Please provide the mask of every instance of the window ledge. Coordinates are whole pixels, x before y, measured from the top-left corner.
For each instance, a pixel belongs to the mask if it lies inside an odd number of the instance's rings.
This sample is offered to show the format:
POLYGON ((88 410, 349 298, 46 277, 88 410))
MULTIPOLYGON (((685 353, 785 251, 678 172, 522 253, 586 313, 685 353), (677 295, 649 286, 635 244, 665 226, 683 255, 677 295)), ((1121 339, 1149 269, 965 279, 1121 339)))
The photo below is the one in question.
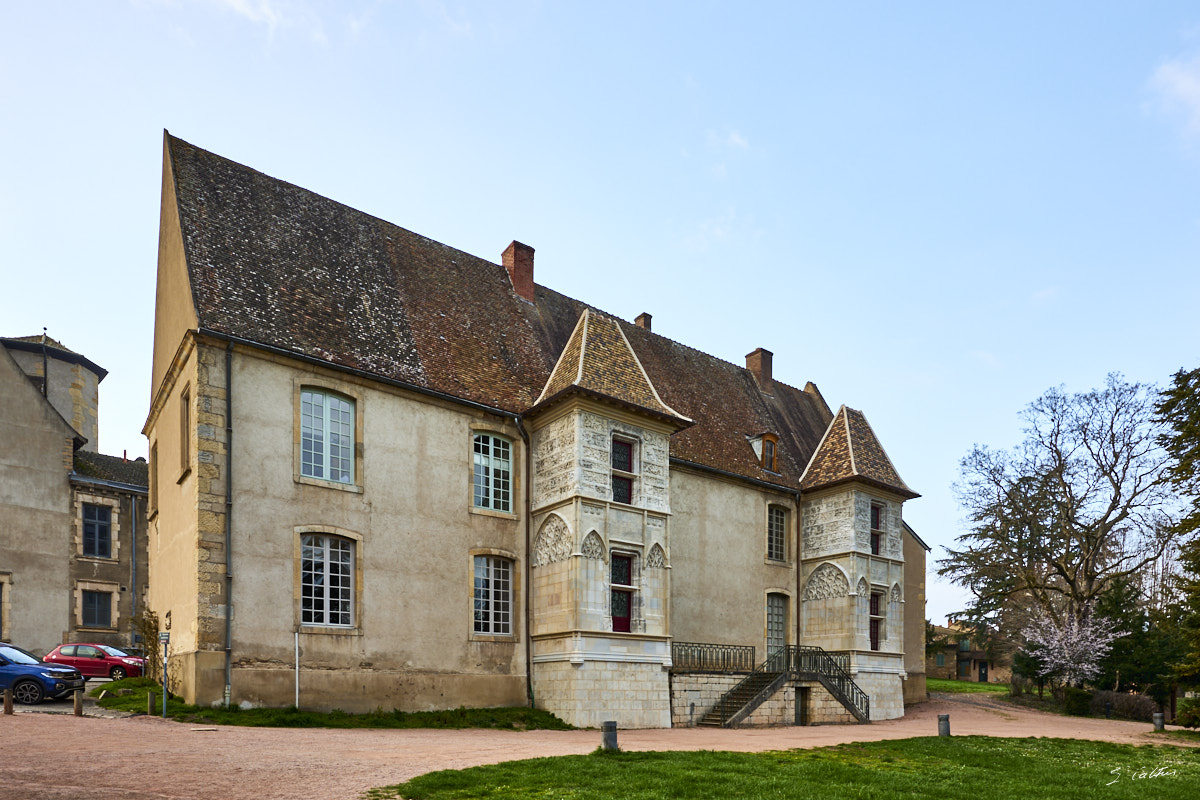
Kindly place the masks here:
POLYGON ((517 513, 499 511, 492 509, 481 508, 472 506, 468 510, 472 514, 516 521, 518 517, 517 513))
POLYGON ((114 556, 107 557, 83 555, 77 554, 76 561, 83 561, 101 564, 115 564, 119 562, 118 558, 114 556))
POLYGON ((490 643, 514 644, 518 642, 518 637, 513 634, 494 634, 476 633, 472 632, 468 637, 468 640, 473 642, 490 643))
POLYGON ((765 564, 769 566, 780 567, 791 567, 791 561, 784 559, 773 559, 768 557, 764 561, 765 564))
POLYGON ((176 483, 181 484, 191 475, 192 471, 190 466, 183 470, 177 479, 176 483))
POLYGON ((362 494, 364 490, 362 486, 355 483, 345 483, 337 481, 315 478, 301 475, 295 477, 295 482, 302 484, 327 488, 343 491, 362 494))
POLYGON ((92 632, 115 633, 119 632, 117 627, 106 627, 94 626, 78 625, 75 629, 79 632, 92 632))
POLYGON ((298 632, 303 635, 332 635, 355 636, 362 636, 363 633, 360 627, 345 627, 327 626, 301 625, 298 632))

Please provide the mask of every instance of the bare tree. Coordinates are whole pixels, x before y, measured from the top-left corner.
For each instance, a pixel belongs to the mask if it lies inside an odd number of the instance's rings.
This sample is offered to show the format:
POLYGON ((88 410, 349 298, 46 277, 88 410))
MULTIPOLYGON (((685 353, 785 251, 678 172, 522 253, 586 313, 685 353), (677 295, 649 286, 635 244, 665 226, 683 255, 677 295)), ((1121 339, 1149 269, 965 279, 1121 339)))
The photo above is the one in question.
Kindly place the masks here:
POLYGON ((961 463, 961 481, 954 487, 971 526, 940 564, 939 573, 969 588, 975 597, 965 616, 997 626, 1003 635, 1020 634, 1037 616, 1046 616, 1060 630, 1085 622, 1096 599, 1110 581, 1121 576, 1139 580, 1145 570, 1163 562, 1175 537, 1170 525, 1179 508, 1167 481, 1168 458, 1156 438, 1161 431, 1154 414, 1157 395, 1154 387, 1126 382, 1113 373, 1104 388, 1074 395, 1053 388, 1025 409, 1025 440, 1009 452, 976 445, 961 463))

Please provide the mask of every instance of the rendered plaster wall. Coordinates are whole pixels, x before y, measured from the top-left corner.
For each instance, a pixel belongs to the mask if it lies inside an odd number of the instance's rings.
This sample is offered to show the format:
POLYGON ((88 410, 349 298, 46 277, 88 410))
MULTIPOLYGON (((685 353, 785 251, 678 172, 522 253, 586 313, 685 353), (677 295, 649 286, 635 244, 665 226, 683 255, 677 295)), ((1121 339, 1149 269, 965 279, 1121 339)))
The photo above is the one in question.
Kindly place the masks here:
MULTIPOLYGON (((524 508, 524 452, 514 423, 326 371, 240 349, 234 353, 233 386, 233 702, 275 702, 281 696, 272 681, 295 659, 294 633, 299 628, 301 673, 324 674, 330 690, 319 694, 320 680, 300 700, 319 706, 419 709, 508 704, 521 699, 525 682, 524 631, 524 524, 519 514, 472 510, 473 436, 480 432, 506 437, 512 444, 513 510, 524 508), (355 480, 352 485, 316 480, 299 475, 299 393, 305 386, 338 393, 355 400, 356 424, 355 480), (305 533, 334 535, 354 542, 354 625, 344 628, 303 624, 300 609, 300 540, 305 533), (473 556, 495 555, 512 561, 511 635, 477 635, 473 629, 473 556), (343 697, 343 686, 366 686, 343 697)), ((223 457, 213 448, 215 471, 200 502, 202 517, 209 501, 223 500, 223 457)), ((200 624, 224 622, 218 592, 207 593, 201 588, 200 624)), ((212 420, 213 446, 222 445, 223 433, 212 420)), ((209 519, 215 532, 223 518, 213 513, 209 519)), ((210 433, 200 417, 200 437, 210 433)))
MULTIPOLYGON (((61 358, 61 352, 52 347, 47 350, 46 364, 49 374, 46 383, 50 403, 74 429, 87 440, 81 449, 98 453, 98 391, 99 377, 86 367, 61 358)), ((10 351, 26 375, 43 377, 43 361, 41 353, 15 349, 10 351)))
POLYGON ((909 704, 926 700, 925 668, 925 583, 926 551, 911 534, 905 531, 903 545, 905 561, 904 568, 904 662, 907 678, 904 683, 904 701, 909 704))
POLYGON ((0 574, 0 598, 3 628, 0 637, 42 655, 60 643, 69 626, 71 591, 67 566, 71 537, 70 488, 67 476, 72 467, 72 431, 57 415, 13 360, 7 349, 0 345, 0 574))
MULTIPOLYGON (((217 582, 217 598, 209 587, 202 595, 200 575, 202 559, 208 559, 215 536, 223 551, 224 506, 207 499, 205 508, 199 508, 198 471, 183 464, 184 440, 181 429, 182 396, 186 387, 192 398, 220 393, 220 433, 224 433, 224 377, 206 368, 202 374, 199 369, 200 354, 189 339, 162 388, 159 408, 153 410, 146 429, 151 449, 148 529, 149 582, 146 607, 158 616, 160 630, 170 632, 169 654, 179 660, 180 693, 188 703, 199 700, 198 686, 217 685, 223 694, 223 639, 224 605, 220 597, 221 582, 217 582), (184 665, 219 670, 216 675, 197 675, 193 669, 184 669, 184 665), (203 374, 204 385, 197 384, 203 374)), ((206 496, 215 493, 223 499, 223 482, 214 483, 209 471, 224 470, 223 451, 206 466, 206 496)), ((188 436, 190 452, 195 453, 195 428, 188 436)), ((223 559, 221 550, 212 555, 223 559)), ((207 565, 210 574, 215 565, 207 565)))
POLYGON ((766 605, 768 593, 780 593, 788 599, 787 642, 796 644, 795 592, 796 586, 796 564, 794 556, 796 511, 792 496, 674 466, 671 475, 672 515, 671 584, 671 633, 676 641, 755 646, 758 662, 766 653, 766 605), (788 560, 781 563, 766 559, 768 505, 779 505, 788 511, 788 560))

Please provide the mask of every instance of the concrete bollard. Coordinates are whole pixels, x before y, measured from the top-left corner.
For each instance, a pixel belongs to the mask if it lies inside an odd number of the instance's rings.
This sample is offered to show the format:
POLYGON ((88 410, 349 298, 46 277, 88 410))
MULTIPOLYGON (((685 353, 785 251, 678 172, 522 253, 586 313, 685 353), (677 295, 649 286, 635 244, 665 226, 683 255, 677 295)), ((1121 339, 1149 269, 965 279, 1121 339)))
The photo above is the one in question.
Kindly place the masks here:
POLYGON ((949 714, 938 714, 938 735, 942 737, 948 737, 951 735, 950 728, 949 714))
POLYGON ((1164 731, 1164 712, 1154 712, 1152 716, 1155 731, 1164 731))
POLYGON ((617 730, 617 723, 614 721, 606 721, 602 723, 602 748, 606 750, 618 751, 617 730))
POLYGON ((1111 701, 1105 703, 1105 719, 1111 719, 1112 709, 1113 705, 1111 701))
POLYGON ((152 716, 155 714, 156 704, 156 693, 152 692, 148 692, 147 697, 147 715, 152 716))
POLYGON ((14 713, 13 708, 13 698, 11 688, 3 690, 3 713, 6 715, 11 715, 14 713))
POLYGON ((83 689, 78 689, 73 692, 73 712, 75 716, 83 716, 83 689))

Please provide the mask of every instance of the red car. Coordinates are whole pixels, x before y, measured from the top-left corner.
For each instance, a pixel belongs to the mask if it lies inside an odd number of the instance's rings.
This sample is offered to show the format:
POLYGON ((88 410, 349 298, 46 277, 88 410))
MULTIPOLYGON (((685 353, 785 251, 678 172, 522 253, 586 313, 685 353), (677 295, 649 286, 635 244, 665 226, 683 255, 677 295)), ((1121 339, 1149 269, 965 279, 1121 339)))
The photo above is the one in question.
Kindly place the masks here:
POLYGON ((79 643, 60 645, 44 657, 43 661, 71 666, 77 668, 85 679, 103 677, 119 680, 128 677, 137 677, 142 676, 145 662, 143 658, 130 655, 114 647, 98 644, 79 643))

